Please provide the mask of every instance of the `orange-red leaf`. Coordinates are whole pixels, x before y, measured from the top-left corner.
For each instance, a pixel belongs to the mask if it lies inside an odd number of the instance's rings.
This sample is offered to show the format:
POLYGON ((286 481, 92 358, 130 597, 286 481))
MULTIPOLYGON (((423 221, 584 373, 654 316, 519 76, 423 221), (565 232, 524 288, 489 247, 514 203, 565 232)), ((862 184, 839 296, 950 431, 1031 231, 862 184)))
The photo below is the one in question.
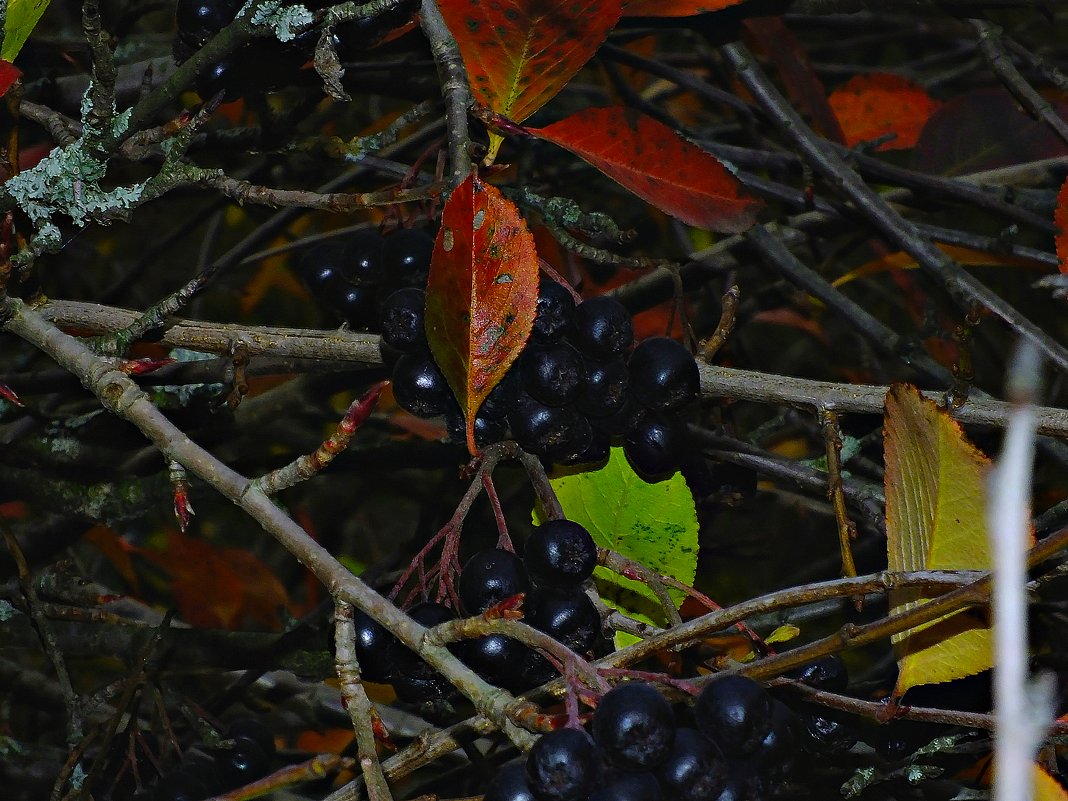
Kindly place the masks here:
POLYGON ((477 100, 492 110, 517 122, 522 121, 559 92, 593 55, 622 15, 622 0, 541 0, 534 2, 519 0, 439 0, 439 8, 458 44, 473 92, 477 100))
POLYGON ((5 95, 18 78, 20 78, 22 74, 18 68, 10 62, 0 58, 0 96, 5 95))
POLYGON ((1055 237, 1055 244, 1060 272, 1068 274, 1068 179, 1066 179, 1058 194, 1054 217, 1054 223, 1058 230, 1055 237))
POLYGON ((624 5, 624 15, 631 16, 682 17, 717 11, 738 4, 744 0, 627 0, 624 5))
POLYGON ((846 144, 851 147, 861 142, 877 139, 889 133, 897 134, 895 138, 879 145, 878 150, 907 149, 914 147, 924 126, 941 103, 930 97, 923 88, 898 75, 877 73, 856 76, 834 91, 828 98, 846 136, 846 144))
POLYGON ((737 233, 747 229, 753 224, 760 202, 746 195, 737 179, 715 158, 652 118, 621 107, 587 109, 542 129, 529 129, 532 134, 552 142, 574 153, 649 203, 690 225, 720 232, 737 233))
POLYGON ((495 188, 472 175, 454 191, 443 209, 442 224, 437 237, 427 284, 425 326, 433 355, 448 380, 465 415, 469 450, 475 455, 473 423, 478 408, 518 356, 529 337, 533 325, 538 295, 538 263, 533 238, 517 208, 495 188))

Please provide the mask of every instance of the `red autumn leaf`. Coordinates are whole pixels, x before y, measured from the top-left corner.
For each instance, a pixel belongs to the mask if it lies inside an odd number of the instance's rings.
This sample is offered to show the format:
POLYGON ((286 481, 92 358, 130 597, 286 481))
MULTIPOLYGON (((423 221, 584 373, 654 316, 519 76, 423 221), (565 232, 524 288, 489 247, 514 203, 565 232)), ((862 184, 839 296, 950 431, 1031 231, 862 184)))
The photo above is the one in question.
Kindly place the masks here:
POLYGON ((830 94, 829 102, 846 136, 846 144, 851 147, 861 142, 873 140, 890 133, 896 134, 895 138, 880 145, 877 150, 907 149, 915 147, 921 132, 932 114, 940 107, 941 103, 930 97, 923 88, 902 77, 891 74, 876 73, 856 76, 830 94))
POLYGON ((1055 238, 1055 244, 1060 272, 1068 274, 1068 179, 1066 179, 1058 194, 1054 217, 1054 221, 1057 231, 1055 238))
POLYGON ((532 330, 538 295, 538 262, 533 239, 516 207, 494 187, 472 175, 454 191, 443 209, 442 222, 434 248, 426 292, 425 326, 433 355, 448 380, 465 415, 469 451, 475 455, 473 423, 478 408, 518 356, 532 330))
POLYGON ((682 17, 717 11, 738 4, 744 0, 627 0, 624 4, 624 15, 631 16, 682 17))
POLYGON ((760 202, 744 194, 740 183, 718 160, 654 119, 622 107, 587 109, 542 129, 529 129, 533 135, 552 142, 574 153, 652 205, 690 225, 719 232, 736 233, 746 230, 754 223, 760 202))
POLYGON ((22 75, 21 71, 10 62, 0 58, 0 96, 5 95, 11 87, 22 75))
MULTIPOLYGON (((536 3, 513 0, 482 2, 478 0, 439 0, 439 8, 458 44, 473 92, 477 100, 490 109, 519 123, 557 94, 594 54, 621 16, 622 0, 546 0, 536 3)), ((497 150, 491 144, 491 155, 497 150)))

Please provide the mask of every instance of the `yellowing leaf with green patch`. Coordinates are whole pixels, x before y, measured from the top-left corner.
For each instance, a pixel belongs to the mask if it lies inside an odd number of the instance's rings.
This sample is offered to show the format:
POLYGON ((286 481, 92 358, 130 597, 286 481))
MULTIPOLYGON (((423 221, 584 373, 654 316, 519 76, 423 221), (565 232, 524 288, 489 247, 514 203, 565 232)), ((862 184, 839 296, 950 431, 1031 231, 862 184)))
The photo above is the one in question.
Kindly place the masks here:
POLYGON ((0 48, 0 58, 9 61, 13 61, 20 51, 41 17, 50 4, 50 0, 7 0, 6 17, 4 24, 4 37, 3 44, 0 48))
MULTIPOLYGON (((438 6, 458 45, 475 99, 493 111, 518 122, 526 119, 560 91, 594 54, 622 15, 622 0, 495 0, 439 0, 438 6)), ((493 160, 502 140, 498 134, 491 133, 488 161, 493 160)))
MULTIPOLYGON (((966 439, 958 423, 910 385, 894 384, 886 397, 884 427, 886 518, 889 569, 893 571, 990 569, 992 556, 987 536, 984 477, 991 461, 966 439)), ((900 670, 894 694, 899 696, 913 686, 944 682, 977 673, 992 667, 992 639, 988 621, 979 610, 963 610, 893 637, 900 670)), ((893 613, 907 610, 926 600, 921 590, 900 590, 890 594, 893 613)))
MULTIPOLYGON (((698 523, 694 499, 681 473, 656 483, 647 483, 632 470, 621 448, 613 446, 607 463, 597 470, 565 474, 552 478, 551 482, 567 518, 586 527, 598 546, 611 549, 660 573, 692 586, 696 570, 698 551, 698 523)), ((662 626, 667 621, 655 596, 645 584, 598 567, 594 574, 602 598, 606 603, 636 619, 662 626)), ((537 507, 534 511, 535 522, 545 522, 544 511, 537 507)), ((676 603, 681 603, 683 593, 669 590, 676 603)))

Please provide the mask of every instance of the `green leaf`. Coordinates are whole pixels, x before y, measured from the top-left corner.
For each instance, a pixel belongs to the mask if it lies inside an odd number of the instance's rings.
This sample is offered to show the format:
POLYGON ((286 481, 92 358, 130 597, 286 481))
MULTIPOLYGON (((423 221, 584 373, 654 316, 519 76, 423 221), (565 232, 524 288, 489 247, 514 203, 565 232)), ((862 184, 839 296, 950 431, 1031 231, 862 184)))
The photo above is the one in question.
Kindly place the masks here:
POLYGON ((0 57, 8 61, 13 61, 20 51, 42 15, 49 5, 50 0, 8 0, 4 28, 4 38, 2 48, 0 48, 0 57))
MULTIPOLYGON (((612 549, 662 574, 668 575, 691 586, 696 572, 698 552, 698 523, 694 499, 680 472, 660 482, 649 483, 633 472, 621 448, 613 447, 607 465, 598 470, 565 474, 550 479, 567 518, 587 527, 598 546, 612 549)), ((643 583, 621 577, 598 566, 594 574, 602 600, 635 619, 661 626, 667 622, 654 595, 643 583)), ((545 521, 544 511, 539 507, 534 509, 534 521, 539 524, 545 521)), ((670 590, 677 605, 684 597, 680 591, 670 590)))

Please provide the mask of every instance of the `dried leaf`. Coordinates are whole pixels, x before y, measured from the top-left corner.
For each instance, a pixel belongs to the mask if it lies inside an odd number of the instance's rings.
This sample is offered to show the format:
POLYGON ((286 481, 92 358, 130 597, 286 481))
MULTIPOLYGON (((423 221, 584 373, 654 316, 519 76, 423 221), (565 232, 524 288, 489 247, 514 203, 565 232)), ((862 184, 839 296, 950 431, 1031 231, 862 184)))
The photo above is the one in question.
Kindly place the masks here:
MULTIPOLYGON (((619 19, 622 11, 622 0, 545 0, 535 3, 512 0, 485 3, 478 0, 439 0, 439 8, 458 44, 475 98, 491 110, 520 123, 557 94, 594 54, 619 19)), ((491 137, 489 161, 494 157, 502 139, 494 133, 491 137)))
POLYGON ((1054 217, 1054 223, 1058 230, 1055 237, 1055 244, 1060 272, 1068 274, 1068 179, 1067 177, 1058 194, 1054 217))
POLYGON ((539 276, 534 240, 517 208, 495 188, 472 175, 454 191, 443 209, 442 223, 434 248, 426 292, 425 325, 432 352, 454 392, 467 421, 468 448, 475 455, 473 426, 476 411, 518 356, 530 335, 536 310, 539 276))
POLYGON ((744 0, 627 0, 624 5, 624 15, 629 16, 682 17, 717 11, 738 4, 744 0))
MULTIPOLYGON (((958 423, 910 385, 894 384, 887 395, 884 420, 886 520, 889 569, 893 571, 973 569, 990 569, 992 559, 986 530, 984 475, 991 461, 966 439, 958 423)), ((991 629, 981 612, 966 609, 893 637, 900 671, 894 693, 899 696, 912 686, 944 682, 978 673, 992 666, 991 629)), ((912 608, 926 599, 920 590, 900 590, 890 596, 894 614, 912 608)))
POLYGON ((829 102, 845 134, 845 142, 849 147, 893 133, 896 137, 879 145, 877 151, 914 148, 918 142, 921 132, 934 112, 941 106, 940 102, 930 97, 922 87, 898 75, 877 73, 856 76, 830 94, 829 102))
POLYGON ((716 159, 656 120, 623 107, 609 107, 584 110, 546 128, 529 130, 533 135, 552 142, 574 153, 649 203, 690 225, 726 233, 737 233, 752 227, 760 202, 746 195, 737 179, 716 159))
POLYGON ((0 59, 0 96, 5 95, 11 87, 22 75, 21 71, 14 65, 10 62, 4 59, 0 59))

